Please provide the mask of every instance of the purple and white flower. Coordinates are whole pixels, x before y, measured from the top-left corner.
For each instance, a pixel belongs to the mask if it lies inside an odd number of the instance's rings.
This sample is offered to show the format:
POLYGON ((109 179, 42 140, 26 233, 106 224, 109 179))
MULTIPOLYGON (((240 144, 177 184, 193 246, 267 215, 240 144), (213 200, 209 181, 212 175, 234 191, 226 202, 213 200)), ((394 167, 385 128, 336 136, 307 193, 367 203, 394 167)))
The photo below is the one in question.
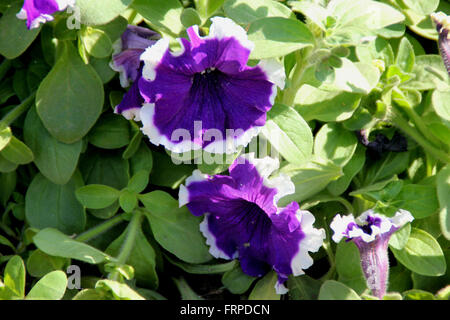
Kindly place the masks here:
POLYGON ((431 18, 436 25, 436 28, 439 34, 438 43, 440 52, 449 75, 450 77, 450 37, 449 33, 450 29, 450 16, 448 16, 442 12, 432 13, 431 18))
POLYGON ((110 67, 114 70, 120 73, 120 80, 121 86, 125 88, 130 86, 130 81, 133 83, 128 91, 124 96, 120 104, 115 107, 115 113, 122 114, 126 119, 140 121, 139 113, 144 101, 139 90, 138 81, 142 75, 142 62, 140 59, 141 54, 149 47, 155 44, 160 37, 159 34, 147 28, 131 25, 129 25, 118 41, 114 43, 114 52, 110 67))
POLYGON ((410 212, 400 209, 394 216, 389 218, 383 215, 377 214, 372 209, 365 212, 355 219, 352 214, 346 216, 336 215, 330 226, 334 233, 332 239, 337 242, 344 238, 355 243, 359 250, 362 269, 366 279, 368 287, 374 295, 381 299, 386 292, 389 272, 388 246, 391 235, 406 224, 414 219, 410 212))
POLYGON ((279 160, 270 158, 255 159, 253 154, 247 154, 237 158, 229 169, 229 176, 222 175, 208 176, 196 169, 186 181, 186 186, 182 185, 179 192, 179 206, 186 205, 192 214, 199 216, 204 215, 204 220, 199 226, 210 248, 210 252, 215 258, 232 259, 239 258, 242 269, 247 275, 260 277, 272 269, 278 273, 278 281, 275 287, 278 294, 283 294, 288 291, 283 284, 291 273, 295 276, 304 274, 303 270, 308 268, 314 263, 308 252, 317 252, 322 245, 325 234, 324 230, 312 227, 315 219, 311 212, 299 209, 297 202, 292 202, 285 207, 277 207, 278 199, 295 192, 295 187, 289 177, 281 175, 271 177, 272 173, 279 168, 279 160))
POLYGON ((187 29, 188 39, 178 39, 181 46, 180 51, 172 52, 169 48, 169 41, 163 38, 149 48, 141 55, 144 65, 139 83, 140 94, 145 98, 145 103, 140 111, 140 118, 143 124, 142 130, 154 145, 163 145, 168 149, 175 152, 184 152, 200 149, 213 153, 231 153, 236 151, 238 147, 247 145, 253 137, 257 135, 266 121, 266 114, 272 106, 277 92, 277 87, 284 88, 285 74, 282 65, 275 60, 265 60, 252 67, 247 65, 248 59, 254 45, 247 37, 245 30, 227 18, 213 17, 208 36, 200 37, 198 26, 193 26, 187 29))
POLYGON ((21 11, 17 14, 17 18, 27 20, 27 29, 39 28, 40 23, 45 23, 54 19, 52 15, 56 12, 65 10, 68 6, 73 7, 75 4, 75 0, 25 0, 21 11))

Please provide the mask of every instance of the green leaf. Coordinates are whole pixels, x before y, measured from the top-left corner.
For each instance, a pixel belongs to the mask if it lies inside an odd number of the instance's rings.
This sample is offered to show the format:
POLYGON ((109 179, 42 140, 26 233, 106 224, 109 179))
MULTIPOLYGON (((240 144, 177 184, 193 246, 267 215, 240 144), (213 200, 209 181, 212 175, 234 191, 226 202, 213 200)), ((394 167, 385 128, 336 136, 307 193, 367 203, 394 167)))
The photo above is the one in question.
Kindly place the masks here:
POLYGON ((277 57, 286 55, 294 51, 307 47, 312 46, 314 42, 314 37, 305 24, 297 20, 278 17, 270 17, 259 19, 251 23, 248 33, 249 40, 254 41, 255 47, 250 55, 250 59, 259 59, 277 57))
POLYGON ((150 178, 151 184, 176 189, 186 178, 190 176, 195 168, 196 167, 192 165, 180 164, 178 165, 174 164, 168 155, 158 152, 153 152, 153 169, 150 178))
POLYGON ((381 159, 377 161, 372 165, 368 167, 365 179, 363 185, 368 186, 377 182, 391 177, 396 174, 399 174, 407 168, 409 159, 409 152, 400 152, 398 153, 394 152, 390 152, 385 154, 381 159))
POLYGON ((135 291, 131 289, 128 285, 111 280, 104 280, 100 280, 96 283, 95 288, 104 291, 106 291, 112 294, 116 300, 146 300, 135 291))
POLYGON ((315 119, 322 121, 342 121, 351 117, 356 109, 359 105, 361 99, 361 95, 347 92, 335 91, 329 91, 321 90, 305 83, 297 93, 294 101, 296 105, 295 108, 305 120, 309 121, 315 119))
POLYGON ((227 0, 224 4, 224 10, 226 15, 230 18, 236 22, 240 24, 248 24, 253 22, 261 18, 272 17, 295 18, 295 16, 289 8, 282 4, 278 2, 270 0, 227 0))
POLYGON ((400 67, 404 72, 408 73, 412 71, 414 66, 415 61, 415 57, 414 50, 412 45, 406 37, 404 37, 400 42, 396 59, 395 63, 400 66, 400 67))
POLYGON ((8 127, 0 131, 0 151, 4 149, 9 143, 10 142, 12 137, 12 133, 10 127, 8 127))
POLYGON ((103 58, 107 57, 111 54, 112 50, 112 42, 108 35, 104 31, 87 26, 83 28, 80 32, 80 38, 87 52, 92 56, 98 58, 103 58))
POLYGON ((279 203, 280 206, 286 205, 292 201, 296 201, 300 202, 310 197, 324 189, 332 181, 343 175, 341 168, 331 163, 312 161, 303 166, 299 166, 291 164, 285 166, 279 171, 291 177, 291 179, 295 186, 296 191, 294 195, 289 195, 281 199, 279 203))
POLYGON ((135 0, 131 6, 141 15, 157 30, 168 32, 173 35, 179 35, 184 28, 180 19, 183 9, 181 3, 177 0, 166 0, 162 1, 158 0, 135 0))
POLYGON ((250 294, 248 298, 250 300, 280 300, 281 295, 277 294, 275 290, 275 286, 277 282, 277 275, 275 271, 270 271, 261 279, 257 282, 250 294))
POLYGON ((406 300, 436 300, 433 294, 432 293, 421 290, 416 289, 412 289, 405 292, 403 292, 403 298, 406 300))
POLYGON ((94 1, 88 0, 77 0, 76 6, 80 10, 81 18, 81 23, 87 25, 103 25, 111 21, 120 15, 132 2, 132 0, 98 0, 94 1))
POLYGON ((346 58, 340 58, 341 63, 339 67, 334 67, 332 70, 326 69, 321 77, 327 80, 318 88, 328 90, 336 90, 336 89, 347 92, 354 93, 366 94, 370 93, 377 84, 380 77, 380 72, 378 68, 373 65, 360 62, 353 62, 346 58), (326 77, 329 77, 329 81, 326 77))
POLYGON ((33 153, 23 142, 12 136, 10 141, 0 152, 1 155, 7 160, 13 163, 18 164, 26 164, 33 161, 34 157, 33 153))
POLYGON ((149 179, 149 172, 146 170, 141 170, 137 172, 136 172, 130 180, 128 184, 127 189, 135 193, 139 193, 143 191, 146 187, 148 185, 149 179))
POLYGON ((134 210, 138 203, 138 201, 136 193, 131 192, 126 189, 122 191, 121 192, 119 199, 119 203, 123 211, 130 213, 134 210))
POLYGON ((49 255, 80 260, 92 264, 98 264, 110 259, 108 255, 102 252, 97 249, 86 244, 75 240, 55 229, 49 228, 45 228, 37 233, 33 238, 33 241, 39 249, 49 255))
POLYGON ((437 187, 437 194, 440 208, 439 217, 440 224, 442 233, 447 240, 450 240, 450 179, 450 165, 446 165, 438 174, 436 183, 437 187))
POLYGON ((40 32, 41 27, 35 28, 37 29, 28 30, 26 26, 26 22, 17 18, 16 15, 21 9, 23 2, 19 1, 16 1, 9 6, 0 19, 0 54, 9 59, 13 59, 21 55, 32 43, 40 32))
POLYGON ((17 298, 23 298, 25 294, 25 279, 26 275, 24 261, 18 256, 13 256, 8 262, 5 268, 3 281, 5 286, 12 291, 17 298))
POLYGON ((67 287, 67 278, 65 273, 61 271, 52 271, 39 280, 33 287, 27 295, 26 298, 28 300, 59 300, 63 297, 67 287))
POLYGON ((450 90, 442 91, 444 90, 435 90, 432 95, 432 105, 435 111, 441 118, 445 120, 450 121, 450 108, 448 104, 450 100, 450 90))
POLYGON ((97 147, 107 149, 116 149, 121 148, 127 145, 130 141, 130 129, 128 121, 123 117, 119 115, 113 114, 107 114, 102 116, 89 133, 88 138, 90 143, 97 147))
POLYGON ((330 182, 326 189, 332 194, 336 196, 341 194, 347 190, 352 180, 356 175, 363 167, 365 162, 366 156, 365 157, 366 151, 362 145, 358 144, 354 154, 342 170, 344 175, 336 180, 330 182))
POLYGON ((31 276, 39 278, 44 276, 50 272, 58 270, 61 270, 68 261, 67 259, 59 257, 54 257, 47 254, 38 249, 33 251, 32 252, 26 262, 26 267, 27 271, 31 276))
POLYGON ((80 164, 80 168, 83 174, 83 177, 86 185, 93 184, 99 184, 106 185, 119 190, 123 189, 127 186, 129 179, 129 173, 128 162, 120 157, 116 152, 110 152, 93 150, 85 154, 80 164))
POLYGON ((182 12, 180 19, 183 26, 187 28, 194 25, 202 25, 202 22, 198 12, 195 9, 191 8, 185 8, 182 12))
MULTIPOLYGON (((127 260, 125 263, 133 267, 135 279, 139 285, 143 285, 147 287, 154 288, 158 288, 158 277, 156 271, 156 255, 155 251, 140 228, 138 228, 135 241, 132 249, 127 260)), ((128 229, 126 229, 120 236, 109 245, 105 252, 112 256, 117 256, 125 240, 128 229)))
POLYGON ((85 64, 77 54, 74 47, 69 43, 65 43, 60 57, 50 72, 41 83, 37 92, 36 99, 36 106, 37 112, 44 125, 51 135, 60 141, 66 143, 72 143, 81 139, 91 128, 97 120, 101 112, 104 100, 104 94, 102 82, 91 66, 85 64))
POLYGON ((302 275, 296 277, 290 276, 288 282, 289 294, 289 298, 295 300, 317 300, 322 282, 318 280, 312 278, 307 275, 302 275))
POLYGON ((24 129, 24 139, 34 154, 34 162, 42 174, 51 181, 56 184, 66 184, 72 176, 77 166, 82 147, 82 142, 81 140, 72 144, 67 144, 60 142, 49 134, 43 125, 34 108, 29 111, 25 120, 24 129))
POLYGON ((95 184, 90 184, 82 187, 76 190, 75 194, 78 201, 84 206, 91 209, 102 209, 107 207, 111 205, 118 200, 120 195, 120 191, 111 187, 105 185, 95 184))
POLYGON ((229 270, 223 274, 222 279, 222 283, 231 293, 236 294, 244 294, 250 287, 253 282, 258 278, 252 277, 244 273, 241 268, 239 264, 236 264, 233 269, 229 270))
POLYGON ((420 185, 410 184, 405 186, 404 186, 400 193, 396 196, 395 201, 392 201, 392 205, 410 211, 414 218, 418 219, 425 218, 434 214, 438 210, 439 206, 435 186, 431 185, 420 185))
POLYGON ((411 224, 408 223, 408 224, 404 226, 400 229, 393 233, 389 241, 389 246, 390 246, 398 250, 400 250, 404 248, 408 241, 410 233, 411 233, 411 224))
POLYGON ((327 27, 326 21, 328 16, 328 13, 326 9, 318 4, 312 2, 306 1, 293 1, 288 4, 292 7, 292 11, 297 11, 302 13, 318 26, 318 27, 324 31, 326 31, 327 27))
POLYGON ((417 90, 421 91, 434 89, 436 88, 440 89, 442 88, 445 90, 448 86, 449 81, 448 78, 448 74, 446 70, 442 59, 440 55, 426 54, 428 55, 422 55, 416 56, 415 63, 412 73, 415 75, 414 79, 403 85, 404 88, 408 88, 417 90))
POLYGON ((275 104, 268 113, 266 125, 263 128, 262 132, 267 139, 271 144, 288 162, 296 164, 304 164, 312 157, 313 137, 310 128, 306 122, 293 108, 280 104, 275 104))
POLYGON ((214 14, 215 12, 221 8, 225 0, 194 0, 195 6, 198 12, 202 18, 206 20, 208 18, 214 14))
POLYGON ((314 154, 322 158, 333 162, 337 166, 344 167, 349 162, 355 151, 357 146, 357 139, 354 133, 346 130, 339 124, 335 123, 326 123, 319 131, 316 135, 314 143, 314 154))
MULTIPOLYGON (((202 161, 198 165, 198 169, 203 173, 211 175, 215 175, 226 171, 229 167, 234 161, 241 153, 243 147, 240 147, 236 153, 230 154, 217 154, 207 153, 206 151, 202 151, 201 159, 202 161)), ((195 163, 196 158, 193 162, 195 163)))
POLYGON ((148 173, 152 172, 153 164, 153 157, 152 152, 148 146, 142 141, 139 146, 137 150, 130 159, 131 161, 131 171, 134 175, 135 174, 140 171, 143 170, 147 171, 148 173))
POLYGON ((439 4, 439 0, 403 0, 403 3, 408 7, 419 14, 424 15, 428 15, 433 12, 437 9, 439 4))
POLYGON ((183 300, 205 300, 197 294, 189 285, 184 278, 180 277, 182 278, 176 279, 178 278, 172 278, 180 293, 182 301, 183 300))
POLYGON ((355 244, 351 242, 347 242, 341 241, 337 246, 335 259, 336 265, 336 270, 339 276, 339 281, 344 284, 351 287, 354 290, 359 293, 361 293, 367 288, 366 283, 363 272, 361 267, 360 256, 359 252, 355 244))
POLYGON ((172 264, 180 268, 184 271, 191 274, 222 274, 232 270, 237 266, 239 267, 237 260, 233 260, 229 262, 218 264, 192 264, 173 259, 166 255, 167 260, 172 264))
POLYGON ((332 280, 328 280, 323 283, 320 289, 318 300, 361 300, 357 293, 350 288, 343 284, 339 282, 332 280))
POLYGON ((445 273, 446 267, 446 262, 441 248, 439 244, 431 235, 424 231, 416 228, 412 228, 410 236, 406 245, 401 251, 394 248, 391 248, 397 260, 398 260, 406 267, 416 273, 429 276, 439 276, 445 273))
POLYGON ((84 184, 79 173, 75 174, 66 185, 57 185, 48 180, 41 174, 36 175, 28 188, 25 198, 25 209, 26 219, 31 227, 39 229, 50 227, 56 228, 68 234, 77 233, 83 231, 85 226, 86 220, 85 212, 82 206, 77 200, 75 196, 75 190, 84 184))
POLYGON ((200 232, 199 225, 201 218, 192 215, 186 207, 178 208, 178 201, 166 193, 160 190, 137 196, 148 211, 147 217, 156 241, 164 248, 175 255, 182 260, 191 263, 203 263, 212 259, 205 242, 205 240, 200 232))

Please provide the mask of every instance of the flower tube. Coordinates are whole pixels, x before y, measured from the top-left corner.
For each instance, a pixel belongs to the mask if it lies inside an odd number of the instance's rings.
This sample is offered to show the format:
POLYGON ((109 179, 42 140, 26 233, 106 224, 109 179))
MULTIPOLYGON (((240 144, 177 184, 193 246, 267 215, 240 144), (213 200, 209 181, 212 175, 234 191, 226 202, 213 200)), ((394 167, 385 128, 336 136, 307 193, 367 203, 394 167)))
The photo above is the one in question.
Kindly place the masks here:
POLYGON ((347 238, 347 241, 353 241, 359 250, 362 268, 367 284, 368 288, 372 290, 373 295, 381 299, 386 294, 389 271, 388 248, 389 240, 392 234, 407 223, 413 220, 411 213, 405 210, 400 209, 393 217, 389 218, 376 213, 372 210, 368 210, 355 219, 352 214, 345 216, 336 215, 330 226, 334 233, 332 238, 335 242, 339 242, 343 238, 347 238))

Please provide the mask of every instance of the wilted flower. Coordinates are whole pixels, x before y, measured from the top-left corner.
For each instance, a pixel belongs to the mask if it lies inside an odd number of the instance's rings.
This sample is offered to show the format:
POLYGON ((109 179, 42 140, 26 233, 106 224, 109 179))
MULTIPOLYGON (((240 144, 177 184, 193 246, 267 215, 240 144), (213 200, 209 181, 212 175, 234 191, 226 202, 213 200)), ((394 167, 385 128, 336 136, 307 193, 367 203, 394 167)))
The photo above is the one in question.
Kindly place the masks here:
POLYGON ((39 24, 54 20, 52 14, 56 12, 65 10, 68 6, 73 7, 75 4, 75 0, 25 0, 21 11, 17 14, 17 18, 27 20, 27 28, 31 29, 39 27, 39 24))
POLYGON ((171 151, 184 152, 202 148, 211 153, 234 153, 237 148, 248 144, 253 137, 257 135, 266 121, 266 113, 272 107, 277 90, 277 86, 284 87, 285 74, 282 66, 275 60, 266 60, 253 67, 247 66, 247 62, 254 45, 248 40, 245 30, 228 18, 214 17, 208 36, 200 37, 197 25, 187 29, 188 39, 179 39, 181 50, 174 52, 169 51, 169 43, 167 39, 161 39, 142 54, 141 58, 144 62, 143 75, 139 82, 139 89, 146 102, 140 111, 140 118, 143 124, 142 131, 149 136, 151 142, 157 145, 161 144, 171 151))
POLYGON ((335 242, 339 242, 344 237, 349 241, 353 241, 359 249, 362 269, 367 282, 368 288, 371 289, 373 294, 381 299, 386 292, 389 272, 388 247, 390 236, 407 223, 412 221, 413 217, 408 211, 400 209, 394 216, 390 218, 376 213, 372 210, 368 210, 355 219, 352 214, 345 216, 336 215, 330 226, 334 233, 332 238, 335 242))
POLYGON ((430 14, 432 19, 436 25, 436 28, 439 34, 438 42, 441 55, 443 59, 445 65, 450 77, 450 37, 449 33, 450 29, 450 16, 448 16, 442 12, 430 14))
POLYGON ((299 210, 299 206, 295 201, 282 208, 277 206, 278 200, 286 195, 294 193, 294 186, 289 177, 283 175, 268 177, 279 167, 279 161, 271 158, 255 159, 253 154, 247 154, 236 159, 229 169, 230 176, 219 175, 211 176, 202 174, 199 170, 195 170, 192 176, 186 180, 186 186, 180 186, 179 203, 181 207, 186 204, 191 213, 197 216, 206 215, 200 226, 200 230, 206 238, 212 255, 217 258, 230 259, 239 258, 242 269, 246 274, 260 277, 273 268, 278 273, 276 288, 279 295, 287 291, 283 284, 291 273, 296 276, 304 273, 303 269, 310 267, 314 263, 307 251, 316 252, 321 246, 326 235, 323 229, 315 229, 313 225, 315 218, 309 211, 299 210))
POLYGON ((159 34, 147 28, 132 25, 128 25, 121 37, 114 45, 114 50, 113 59, 110 65, 112 69, 120 73, 120 82, 123 87, 129 87, 129 81, 137 81, 141 74, 140 70, 141 64, 140 56, 147 48, 151 46, 160 38, 159 34))

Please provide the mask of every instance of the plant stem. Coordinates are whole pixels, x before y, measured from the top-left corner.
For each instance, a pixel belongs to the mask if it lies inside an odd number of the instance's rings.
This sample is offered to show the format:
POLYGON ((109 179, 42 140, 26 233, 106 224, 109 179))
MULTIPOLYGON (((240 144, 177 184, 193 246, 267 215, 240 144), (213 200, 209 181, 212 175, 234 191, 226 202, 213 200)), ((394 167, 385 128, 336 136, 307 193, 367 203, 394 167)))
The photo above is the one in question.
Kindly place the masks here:
POLYGON ((410 136, 422 147, 433 156, 441 161, 445 163, 450 163, 450 156, 449 154, 438 149, 433 146, 414 128, 410 126, 407 120, 406 120, 394 110, 392 110, 392 115, 391 119, 396 126, 410 136))
POLYGON ((293 71, 291 83, 290 87, 286 89, 284 93, 282 103, 288 106, 292 106, 294 102, 297 92, 302 83, 302 77, 307 65, 306 61, 306 57, 310 55, 309 54, 310 50, 306 49, 302 51, 297 51, 296 54, 297 61, 293 71), (304 53, 302 58, 301 52, 304 53))
MULTIPOLYGON (((330 266, 330 267, 329 271, 320 279, 323 281, 331 279, 334 277, 336 267, 335 264, 335 259, 334 254, 331 247, 330 238, 327 230, 326 232, 326 238, 323 242, 323 247, 327 255, 330 266)), ((324 216, 324 222, 326 226, 327 224, 326 219, 324 216)))
POLYGON ((116 216, 100 224, 84 232, 75 237, 75 240, 79 241, 84 242, 88 241, 96 237, 102 233, 110 229, 118 224, 124 220, 125 213, 120 215, 116 216))
POLYGON ((37 92, 34 92, 19 105, 17 106, 4 116, 0 121, 0 130, 2 130, 9 126, 10 124, 26 111, 27 111, 30 106, 34 101, 36 93, 37 92))
POLYGON ((139 228, 140 228, 143 215, 142 211, 138 209, 133 214, 130 222, 127 228, 127 231, 124 242, 117 258, 117 262, 120 264, 125 264, 129 257, 134 246, 137 233, 139 228))

